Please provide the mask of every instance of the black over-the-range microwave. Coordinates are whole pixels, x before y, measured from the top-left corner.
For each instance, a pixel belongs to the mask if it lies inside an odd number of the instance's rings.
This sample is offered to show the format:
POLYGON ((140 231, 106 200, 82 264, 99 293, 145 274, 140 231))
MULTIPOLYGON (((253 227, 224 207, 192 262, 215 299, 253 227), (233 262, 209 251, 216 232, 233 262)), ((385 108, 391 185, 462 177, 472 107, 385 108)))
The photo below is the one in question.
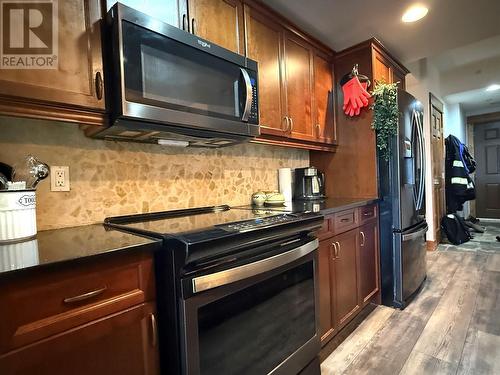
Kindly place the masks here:
POLYGON ((95 138, 152 143, 177 146, 219 147, 247 141, 259 134, 257 62, 237 54, 175 27, 119 3, 108 11, 106 26, 110 39, 105 49, 108 57, 105 61, 105 76, 107 101, 111 115, 111 127, 91 127, 85 130, 87 135, 95 138))

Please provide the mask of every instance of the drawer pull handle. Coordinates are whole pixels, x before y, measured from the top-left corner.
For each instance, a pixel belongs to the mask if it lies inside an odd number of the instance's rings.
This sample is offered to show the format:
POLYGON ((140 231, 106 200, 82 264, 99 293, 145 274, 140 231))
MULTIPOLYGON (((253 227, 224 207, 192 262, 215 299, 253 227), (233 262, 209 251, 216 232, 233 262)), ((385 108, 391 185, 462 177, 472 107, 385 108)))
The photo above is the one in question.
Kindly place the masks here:
POLYGON ((365 239, 365 235, 363 231, 360 232, 360 233, 362 237, 362 244, 360 246, 364 247, 366 238, 365 239))
POLYGON ((106 288, 108 287, 103 287, 103 288, 91 291, 77 296, 65 298, 63 300, 64 303, 69 304, 86 300, 97 296, 101 294, 108 289, 106 288))
POLYGON ((156 318, 154 314, 150 314, 150 319, 152 334, 151 344, 154 348, 155 347, 157 346, 157 327, 156 318))
POLYGON ((348 222, 351 220, 348 218, 343 218, 345 219, 341 219, 341 222, 345 223, 343 222, 348 222))
POLYGON ((373 212, 367 212, 363 213, 363 216, 368 216, 366 217, 370 216, 373 216, 373 212))

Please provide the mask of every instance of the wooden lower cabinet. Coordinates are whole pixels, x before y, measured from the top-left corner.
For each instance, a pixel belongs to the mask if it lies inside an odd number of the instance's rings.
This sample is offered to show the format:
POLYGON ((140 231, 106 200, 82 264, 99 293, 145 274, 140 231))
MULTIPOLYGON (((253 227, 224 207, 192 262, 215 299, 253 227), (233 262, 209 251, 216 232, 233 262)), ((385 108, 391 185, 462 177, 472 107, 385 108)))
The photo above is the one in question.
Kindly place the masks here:
POLYGON ((354 229, 334 237, 330 240, 337 246, 335 253, 335 258, 333 262, 334 266, 334 274, 333 279, 336 296, 336 303, 337 319, 339 326, 344 325, 360 308, 358 288, 358 273, 359 269, 358 256, 358 230, 354 229))
POLYGON ((361 302, 363 306, 369 303, 370 299, 380 290, 379 273, 379 268, 373 266, 379 263, 379 243, 378 226, 376 221, 371 221, 373 222, 363 225, 359 230, 359 239, 360 243, 359 247, 360 281, 360 286, 361 302))
POLYGON ((156 327, 154 311, 154 306, 151 302, 134 307, 75 328, 0 356, 0 374, 31 374, 46 375, 63 374, 82 375, 92 374, 96 375, 114 374, 129 375, 144 374, 159 374, 159 368, 156 327))
POLYGON ((356 220, 354 224, 356 228, 348 227, 340 227, 333 225, 325 225, 318 234, 320 240, 318 254, 319 263, 318 267, 319 317, 319 330, 322 346, 329 341, 370 302, 375 302, 380 289, 378 220, 376 206, 367 206, 354 210, 348 210, 326 217, 325 223, 341 222, 349 213, 353 213, 356 220), (371 219, 366 220, 358 219, 363 213, 373 211, 374 215, 371 219))
POLYGON ((329 240, 324 240, 320 242, 318 253, 319 285, 319 326, 321 341, 324 342, 328 341, 333 335, 336 327, 334 292, 331 277, 334 273, 334 268, 332 263, 333 257, 332 242, 329 240))

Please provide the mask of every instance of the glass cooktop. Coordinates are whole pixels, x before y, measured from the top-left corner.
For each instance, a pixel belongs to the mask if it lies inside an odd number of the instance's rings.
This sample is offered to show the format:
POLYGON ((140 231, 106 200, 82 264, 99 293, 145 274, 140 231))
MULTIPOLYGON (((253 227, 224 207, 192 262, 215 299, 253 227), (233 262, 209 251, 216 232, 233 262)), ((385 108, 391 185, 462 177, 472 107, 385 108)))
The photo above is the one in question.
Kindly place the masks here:
POLYGON ((245 209, 232 209, 227 206, 218 206, 189 210, 167 211, 164 212, 108 218, 106 222, 112 224, 117 224, 129 229, 161 234, 176 234, 188 232, 197 232, 217 228, 235 232, 242 232, 272 225, 298 220, 299 216, 294 214, 278 212, 266 209, 251 210, 245 209))

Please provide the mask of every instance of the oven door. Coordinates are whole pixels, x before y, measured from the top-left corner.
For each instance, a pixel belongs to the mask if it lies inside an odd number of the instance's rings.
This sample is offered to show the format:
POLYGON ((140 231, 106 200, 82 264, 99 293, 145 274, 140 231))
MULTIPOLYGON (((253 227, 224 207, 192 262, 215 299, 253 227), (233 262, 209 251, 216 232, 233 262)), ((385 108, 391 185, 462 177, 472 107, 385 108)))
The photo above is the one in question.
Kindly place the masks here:
POLYGON ((307 241, 277 255, 254 262, 200 277, 194 277, 183 281, 192 286, 192 296, 182 300, 180 307, 184 324, 183 331, 184 373, 189 374, 217 375, 224 374, 252 375, 265 374, 296 374, 308 365, 318 354, 320 347, 317 331, 316 310, 317 305, 315 284, 317 268, 317 239, 307 241))
POLYGON ((243 135, 258 135, 257 97, 257 65, 254 70, 246 66, 249 60, 203 40, 193 35, 122 6, 120 14, 115 21, 117 29, 115 42, 119 45, 118 54, 115 58, 122 74, 119 85, 121 89, 120 116, 137 119, 143 119, 155 122, 172 124, 243 135))

